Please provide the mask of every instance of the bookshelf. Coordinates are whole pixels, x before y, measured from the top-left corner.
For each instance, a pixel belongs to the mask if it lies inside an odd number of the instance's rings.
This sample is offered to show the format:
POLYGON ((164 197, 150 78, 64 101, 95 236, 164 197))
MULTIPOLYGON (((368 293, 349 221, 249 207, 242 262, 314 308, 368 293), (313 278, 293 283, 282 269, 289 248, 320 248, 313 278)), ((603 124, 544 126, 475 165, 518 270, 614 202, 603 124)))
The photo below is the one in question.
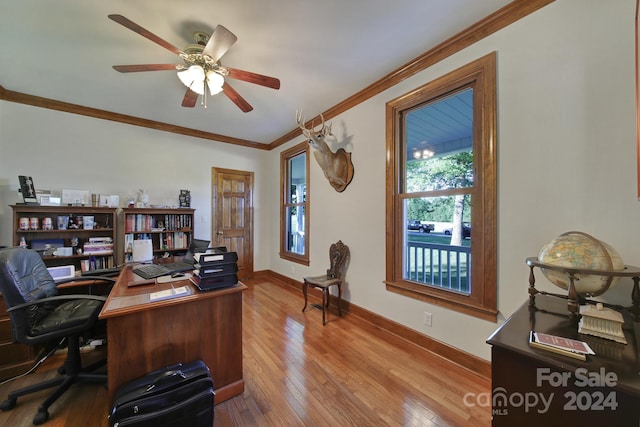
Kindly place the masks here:
POLYGON ((131 262, 133 240, 148 239, 152 240, 153 251, 155 257, 160 257, 167 253, 171 256, 185 254, 193 237, 194 229, 194 209, 184 208, 124 208, 122 214, 121 232, 122 236, 122 248, 125 262, 131 262))
POLYGON ((113 267, 118 264, 119 256, 116 241, 117 208, 105 207, 68 206, 12 205, 13 215, 13 246, 25 245, 40 252, 47 267, 67 265, 74 265, 76 271, 113 267), (64 247, 67 253, 54 255, 52 248, 64 247))

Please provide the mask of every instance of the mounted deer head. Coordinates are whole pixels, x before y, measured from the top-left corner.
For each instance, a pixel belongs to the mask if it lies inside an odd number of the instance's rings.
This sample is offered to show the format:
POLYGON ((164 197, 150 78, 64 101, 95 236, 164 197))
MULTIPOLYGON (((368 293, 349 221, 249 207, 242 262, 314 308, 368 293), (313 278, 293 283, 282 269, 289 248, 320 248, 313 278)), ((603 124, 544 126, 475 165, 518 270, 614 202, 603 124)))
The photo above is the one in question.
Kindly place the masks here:
POLYGON ((351 153, 347 152, 342 148, 338 149, 334 154, 325 141, 327 136, 331 135, 331 124, 326 125, 322 114, 320 114, 321 121, 320 130, 314 130, 313 123, 309 130, 304 125, 304 119, 301 112, 296 112, 296 122, 298 126, 302 131, 303 136, 308 139, 309 144, 314 150, 314 157, 331 185, 337 192, 342 192, 352 180, 354 172, 353 164, 351 160, 351 153))

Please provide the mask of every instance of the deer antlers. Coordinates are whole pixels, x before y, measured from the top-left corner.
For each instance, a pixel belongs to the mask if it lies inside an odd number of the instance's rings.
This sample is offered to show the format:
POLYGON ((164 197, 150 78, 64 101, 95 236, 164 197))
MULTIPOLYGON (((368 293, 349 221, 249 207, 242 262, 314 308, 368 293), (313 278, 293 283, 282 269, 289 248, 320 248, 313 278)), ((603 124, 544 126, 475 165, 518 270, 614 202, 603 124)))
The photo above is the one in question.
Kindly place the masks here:
POLYGON ((331 134, 331 124, 326 125, 322 114, 320 114, 321 121, 320 130, 316 131, 314 129, 315 127, 312 122, 310 130, 305 127, 304 118, 302 114, 303 110, 300 110, 299 114, 296 110, 296 122, 297 126, 301 129, 303 134, 307 139, 315 141, 319 136, 325 137, 331 134))

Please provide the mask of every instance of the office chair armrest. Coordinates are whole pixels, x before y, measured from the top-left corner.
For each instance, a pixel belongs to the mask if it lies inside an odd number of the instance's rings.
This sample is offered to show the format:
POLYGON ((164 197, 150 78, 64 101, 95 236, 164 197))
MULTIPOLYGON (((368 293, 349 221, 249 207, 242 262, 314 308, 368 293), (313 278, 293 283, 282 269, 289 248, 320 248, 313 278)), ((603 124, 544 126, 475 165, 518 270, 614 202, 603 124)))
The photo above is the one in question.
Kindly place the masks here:
POLYGON ((103 281, 109 284, 115 284, 116 281, 117 280, 111 277, 99 276, 82 276, 78 277, 74 277, 60 280, 61 281, 56 281, 56 285, 58 285, 72 282, 95 281, 103 281))
POLYGON ((17 305, 7 309, 7 313, 15 311, 22 310, 31 306, 36 306, 44 303, 56 301, 74 300, 87 299, 96 300, 106 302, 107 297, 103 296, 89 295, 78 294, 76 295, 58 295, 50 297, 43 298, 30 302, 17 305))

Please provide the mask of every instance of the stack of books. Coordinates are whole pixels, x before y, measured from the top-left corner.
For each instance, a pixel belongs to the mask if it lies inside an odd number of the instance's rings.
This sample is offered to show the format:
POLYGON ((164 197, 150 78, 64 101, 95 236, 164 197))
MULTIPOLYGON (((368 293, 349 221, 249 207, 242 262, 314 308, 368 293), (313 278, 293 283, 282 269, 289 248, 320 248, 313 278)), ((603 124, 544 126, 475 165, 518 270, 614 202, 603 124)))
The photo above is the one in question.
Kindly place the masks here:
POLYGON ((557 336, 543 333, 531 331, 530 333, 529 342, 530 346, 574 358, 580 360, 586 361, 586 356, 595 354, 588 344, 586 342, 557 336))
POLYGON ((228 287, 237 284, 238 280, 237 274, 238 270, 237 262, 238 258, 236 252, 212 253, 204 252, 206 253, 198 253, 194 254, 195 261, 193 274, 190 279, 198 289, 203 291, 228 287))
POLYGON ((83 251, 85 255, 108 255, 113 254, 113 239, 110 237, 91 237, 88 242, 83 243, 83 251))

